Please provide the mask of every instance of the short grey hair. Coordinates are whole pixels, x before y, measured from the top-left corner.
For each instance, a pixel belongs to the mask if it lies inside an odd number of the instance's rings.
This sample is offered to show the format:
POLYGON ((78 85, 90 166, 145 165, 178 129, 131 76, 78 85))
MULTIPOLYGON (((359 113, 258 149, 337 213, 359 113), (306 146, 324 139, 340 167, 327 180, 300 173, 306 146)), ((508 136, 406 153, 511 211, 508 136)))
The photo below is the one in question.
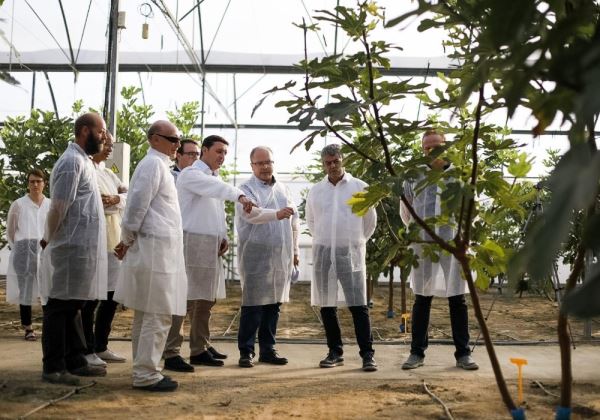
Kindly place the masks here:
POLYGON ((323 160, 325 156, 336 156, 336 155, 340 157, 340 159, 343 159, 343 155, 341 151, 341 146, 338 144, 329 144, 324 147, 321 151, 321 160, 323 160))
POLYGON ((264 146, 257 146, 252 149, 250 153, 250 160, 252 161, 254 154, 259 150, 263 150, 269 152, 273 157, 273 152, 270 147, 264 146))

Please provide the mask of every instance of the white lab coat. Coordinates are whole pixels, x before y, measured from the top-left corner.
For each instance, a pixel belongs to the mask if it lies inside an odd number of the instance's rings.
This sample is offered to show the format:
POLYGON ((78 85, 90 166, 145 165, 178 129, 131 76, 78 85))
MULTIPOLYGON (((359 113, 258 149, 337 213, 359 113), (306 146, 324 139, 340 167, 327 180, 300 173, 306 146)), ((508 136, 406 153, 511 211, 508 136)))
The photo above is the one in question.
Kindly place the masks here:
POLYGON ((119 187, 125 188, 125 186, 114 173, 114 172, 106 167, 104 162, 95 165, 100 193, 106 195, 118 195, 120 199, 119 203, 110 207, 104 208, 107 231, 107 252, 108 268, 107 291, 115 291, 121 265, 121 261, 116 258, 114 254, 114 248, 119 243, 121 234, 121 228, 122 212, 126 206, 127 192, 119 193, 119 187))
POLYGON ((345 173, 344 177, 334 186, 326 177, 310 189, 306 203, 306 220, 313 239, 313 277, 311 285, 311 304, 315 306, 355 306, 366 305, 366 243, 375 230, 377 220, 376 211, 372 207, 362 218, 354 214, 347 202, 353 194, 362 191, 367 187, 366 183, 345 173))
POLYGON ((188 276, 188 300, 206 300, 211 301, 226 298, 225 281, 221 259, 217 254, 222 240, 227 238, 227 228, 224 201, 227 200, 236 202, 240 195, 244 195, 243 191, 222 181, 202 160, 198 160, 192 165, 184 169, 178 176, 177 187, 183 222, 185 265, 188 276))
POLYGON ((140 162, 134 172, 128 193, 127 205, 123 214, 121 240, 127 245, 131 245, 123 260, 114 299, 135 310, 155 314, 186 315, 186 306, 187 280, 184 268, 181 217, 174 181, 169 169, 170 160, 168 156, 150 148, 147 154, 140 162))
MULTIPOLYGON (((426 296, 449 297, 467 293, 466 283, 462 277, 459 263, 453 256, 443 252, 440 253, 440 261, 436 263, 424 257, 421 244, 411 244, 411 247, 419 258, 418 267, 412 268, 409 278, 410 286, 415 294, 426 296)), ((441 215, 441 190, 437 184, 428 186, 416 195, 414 189, 424 178, 420 177, 416 182, 405 182, 404 187, 405 196, 412 204, 417 215, 424 219, 441 215)), ((435 227, 435 232, 442 238, 446 240, 452 239, 456 233, 455 227, 448 225, 435 227)), ((400 206, 400 214, 403 222, 407 225, 413 222, 410 214, 401 201, 400 206)), ((420 234, 420 240, 432 240, 423 229, 420 234)))
POLYGON ((50 193, 51 203, 47 217, 44 238, 49 243, 41 254, 40 274, 41 292, 42 298, 89 300, 107 299, 107 277, 106 230, 104 214, 94 166, 91 160, 80 146, 71 142, 53 168, 50 181, 50 193))
POLYGON ((44 197, 40 207, 27 195, 14 201, 10 207, 7 219, 7 239, 11 249, 7 273, 7 281, 6 298, 7 302, 22 305, 31 305, 37 303, 39 296, 38 265, 41 248, 38 241, 43 237, 45 223, 51 200, 44 197))
POLYGON ((239 187, 247 197, 257 204, 249 214, 244 211, 242 205, 238 203, 236 207, 236 223, 238 234, 238 262, 242 292, 242 306, 254 306, 288 302, 291 280, 291 272, 293 264, 293 255, 298 253, 298 212, 291 199, 291 195, 288 188, 283 184, 274 180, 274 184, 270 185, 253 176, 239 187), (290 219, 277 220, 277 211, 285 206, 294 208, 294 214, 290 219))

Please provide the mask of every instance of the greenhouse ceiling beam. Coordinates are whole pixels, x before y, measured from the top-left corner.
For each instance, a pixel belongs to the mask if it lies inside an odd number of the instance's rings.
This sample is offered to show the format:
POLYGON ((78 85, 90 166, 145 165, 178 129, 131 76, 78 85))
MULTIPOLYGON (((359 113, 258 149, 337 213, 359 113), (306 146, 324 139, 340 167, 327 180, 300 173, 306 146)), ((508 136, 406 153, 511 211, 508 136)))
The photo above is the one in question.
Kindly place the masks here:
MULTIPOLYGON (((273 66, 238 64, 206 64, 202 66, 205 73, 274 74, 304 74, 303 70, 291 65, 277 65, 273 66)), ((163 64, 141 63, 121 63, 119 65, 119 72, 131 72, 180 73, 203 73, 190 64, 163 64)), ((11 72, 27 72, 36 71, 59 72, 68 72, 73 71, 73 67, 68 63, 60 64, 29 63, 13 63, 11 72)), ((394 67, 389 69, 379 69, 380 73, 387 76, 417 76, 426 77, 428 68, 403 67, 394 67)), ((106 63, 79 63, 76 68, 80 72, 106 72, 106 63)), ((446 75, 455 70, 454 68, 429 68, 429 75, 441 73, 446 75)), ((0 71, 9 71, 9 63, 0 63, 0 71)))

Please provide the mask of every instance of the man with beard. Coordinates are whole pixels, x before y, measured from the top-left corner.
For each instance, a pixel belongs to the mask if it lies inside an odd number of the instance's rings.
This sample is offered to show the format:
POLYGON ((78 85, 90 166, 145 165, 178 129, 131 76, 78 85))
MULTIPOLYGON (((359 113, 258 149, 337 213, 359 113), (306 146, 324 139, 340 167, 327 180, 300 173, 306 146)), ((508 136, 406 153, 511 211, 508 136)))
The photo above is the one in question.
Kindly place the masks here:
POLYGON ((330 368, 343 365, 343 347, 340 327, 337 315, 337 306, 347 306, 353 317, 355 332, 364 371, 376 371, 377 367, 374 357, 373 341, 366 298, 366 243, 375 230, 377 219, 375 210, 371 207, 364 216, 360 217, 353 213, 347 202, 356 193, 363 191, 367 184, 345 172, 343 164, 343 158, 340 146, 336 144, 331 144, 323 148, 321 154, 325 178, 310 189, 306 202, 306 221, 313 238, 313 281, 311 285, 311 305, 319 306, 326 335, 329 353, 320 363, 321 368, 330 368))
POLYGON ((150 126, 147 135, 151 147, 136 168, 131 181, 127 203, 122 220, 121 241, 115 249, 115 254, 123 261, 114 299, 135 311, 132 329, 133 375, 133 387, 142 391, 161 392, 175 391, 179 384, 167 376, 162 375, 159 365, 173 315, 185 316, 187 280, 184 266, 181 216, 174 179, 169 170, 169 165, 180 144, 180 138, 176 127, 168 121, 157 121, 150 126))
MULTIPOLYGON (((220 136, 210 135, 203 140, 200 160, 182 171, 177 180, 177 189, 183 222, 185 265, 188 281, 188 311, 190 319, 190 364, 195 365, 222 366, 226 357, 211 346, 209 325, 211 310, 217 299, 225 298, 225 288, 221 257, 228 250, 226 217, 224 207, 224 200, 238 202, 244 207, 244 211, 249 212, 253 204, 240 189, 230 185, 218 178, 218 172, 227 154, 228 142, 220 136)), ((169 367, 170 360, 166 358, 164 366, 169 367)))
POLYGON ((50 191, 51 203, 47 218, 44 237, 40 242, 43 249, 41 268, 41 295, 46 304, 43 309, 42 343, 43 357, 43 380, 52 383, 78 385, 80 380, 73 376, 104 376, 106 371, 104 367, 89 366, 84 356, 85 346, 80 312, 86 300, 106 299, 107 293, 106 231, 102 203, 93 164, 89 157, 102 150, 106 134, 105 122, 97 113, 85 113, 75 120, 75 142, 71 143, 55 164, 50 181, 50 191))

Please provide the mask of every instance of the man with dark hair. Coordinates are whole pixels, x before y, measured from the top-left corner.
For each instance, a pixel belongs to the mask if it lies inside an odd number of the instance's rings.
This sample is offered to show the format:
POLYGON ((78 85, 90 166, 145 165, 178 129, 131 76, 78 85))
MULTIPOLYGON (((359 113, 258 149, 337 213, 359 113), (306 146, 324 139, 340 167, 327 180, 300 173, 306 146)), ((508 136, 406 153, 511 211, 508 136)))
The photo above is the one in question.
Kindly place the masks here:
POLYGON ((192 139, 183 139, 180 146, 177 150, 176 157, 176 161, 174 166, 171 172, 176 180, 181 171, 192 164, 199 159, 200 155, 200 151, 198 145, 196 141, 192 139))
POLYGON ((371 208, 361 217, 354 214, 347 202, 354 194, 365 190, 367 184, 345 172, 342 153, 339 145, 331 144, 322 149, 321 157, 326 177, 312 187, 308 194, 306 202, 306 221, 313 238, 313 281, 311 285, 311 305, 319 306, 326 335, 329 352, 325 359, 321 360, 320 367, 329 368, 343 365, 343 346, 337 312, 337 306, 347 306, 353 317, 355 332, 364 371, 376 371, 377 367, 374 358, 373 340, 366 298, 366 243, 375 230, 377 219, 375 210, 371 208))
MULTIPOLYGON (((410 285, 415 295, 415 299, 412 311, 412 334, 410 355, 401 368, 405 370, 414 369, 423 366, 428 342, 428 330, 431 304, 434 296, 448 298, 452 333, 455 349, 456 366, 466 370, 477 370, 478 366, 471 356, 469 345, 468 310, 465 297, 466 283, 462 277, 459 262, 451 255, 442 253, 435 262, 425 254, 421 244, 416 243, 410 246, 419 257, 419 265, 410 272, 410 285)), ((404 194, 419 217, 423 219, 440 216, 441 201, 441 192, 437 183, 416 189, 424 178, 423 174, 420 178, 404 184, 404 194)), ((437 148, 443 147, 445 140, 444 134, 434 130, 429 130, 424 133, 422 140, 422 149, 426 156, 437 148)), ((450 168, 450 162, 438 157, 430 159, 427 170, 442 172, 450 168)), ((437 234, 445 240, 451 240, 456 233, 451 223, 435 228, 437 234)), ((412 222, 412 218, 405 204, 400 202, 400 214, 403 221, 407 226, 412 222)), ((432 239, 422 230, 420 240, 425 241, 432 239)), ((449 182, 447 177, 444 181, 449 182)))
POLYGON ((161 374, 159 363, 165 346, 173 315, 185 316, 187 280, 184 269, 181 216, 174 179, 169 170, 169 165, 179 146, 180 138, 176 127, 168 121, 156 121, 148 130, 149 151, 136 168, 132 178, 121 226, 121 241, 114 250, 117 257, 123 260, 121 268, 122 272, 113 299, 135 310, 132 328, 133 388, 153 392, 164 392, 173 391, 178 387, 178 383, 161 374))
MULTIPOLYGON (((183 224, 185 267, 188 279, 188 312, 190 319, 190 363, 194 365, 221 366, 226 355, 220 353, 211 346, 209 325, 211 310, 217 299, 226 297, 221 257, 228 250, 226 217, 224 207, 224 200, 236 201, 243 205, 245 211, 249 212, 252 207, 252 203, 239 188, 230 185, 218 178, 218 171, 225 159, 228 143, 219 136, 209 136, 203 141, 201 158, 192 165, 184 169, 178 177, 177 189, 183 224)), ((181 356, 177 355, 164 360, 167 369, 181 365, 181 356)))
POLYGON ((242 297, 238 341, 238 347, 240 352, 239 367, 254 367, 255 343, 257 332, 259 344, 259 362, 280 365, 288 364, 287 358, 279 356, 275 349, 277 327, 281 303, 289 301, 292 267, 299 265, 298 250, 298 213, 292 201, 289 189, 274 177, 274 163, 271 148, 260 146, 251 150, 250 159, 253 176, 239 188, 258 205, 249 213, 244 212, 239 204, 236 213, 236 224, 238 232, 238 262, 242 292, 242 297))
POLYGON ((41 295, 46 304, 43 309, 44 314, 42 331, 43 369, 43 380, 52 383, 78 385, 80 380, 72 375, 89 376, 104 376, 106 371, 104 367, 89 366, 84 356, 85 346, 80 312, 86 300, 106 299, 107 293, 106 229, 101 197, 98 189, 95 169, 89 156, 102 150, 106 134, 105 122, 97 113, 86 113, 75 121, 75 142, 71 143, 53 167, 50 183, 51 203, 46 222, 45 234, 40 242, 43 249, 41 259, 41 295))

